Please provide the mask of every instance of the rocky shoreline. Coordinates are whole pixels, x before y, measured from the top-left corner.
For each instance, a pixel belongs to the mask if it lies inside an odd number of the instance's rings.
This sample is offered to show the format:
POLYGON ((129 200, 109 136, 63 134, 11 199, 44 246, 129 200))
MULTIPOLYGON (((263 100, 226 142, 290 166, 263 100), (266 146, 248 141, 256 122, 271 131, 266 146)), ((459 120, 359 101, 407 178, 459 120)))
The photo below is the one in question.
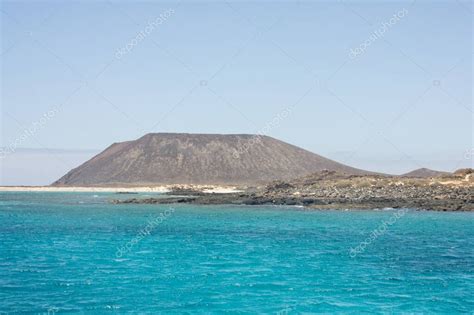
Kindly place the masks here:
POLYGON ((395 176, 371 175, 359 176, 329 171, 325 171, 291 181, 285 182, 280 181, 271 183, 263 187, 247 188, 238 193, 215 194, 192 190, 172 190, 162 197, 156 198, 115 200, 111 202, 118 204, 189 204, 212 205, 224 204, 243 205, 277 205, 300 206, 315 209, 371 209, 394 208, 409 208, 442 211, 474 211, 474 186, 472 170, 462 170, 450 175, 434 178, 406 178, 395 176))

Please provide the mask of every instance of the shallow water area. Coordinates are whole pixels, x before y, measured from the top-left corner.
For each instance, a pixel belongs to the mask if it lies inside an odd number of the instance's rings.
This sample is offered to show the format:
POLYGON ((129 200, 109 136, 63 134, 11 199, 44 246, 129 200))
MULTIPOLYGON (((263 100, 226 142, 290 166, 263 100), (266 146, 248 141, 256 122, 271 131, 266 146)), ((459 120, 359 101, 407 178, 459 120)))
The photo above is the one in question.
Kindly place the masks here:
POLYGON ((111 193, 29 192, 0 192, 0 313, 46 313, 53 310, 59 314, 63 312, 215 313, 340 312, 474 312, 474 213, 408 211, 394 219, 399 210, 386 209, 375 211, 310 210, 293 207, 276 207, 110 204, 111 200, 119 198, 147 198, 154 193, 126 195, 111 193))

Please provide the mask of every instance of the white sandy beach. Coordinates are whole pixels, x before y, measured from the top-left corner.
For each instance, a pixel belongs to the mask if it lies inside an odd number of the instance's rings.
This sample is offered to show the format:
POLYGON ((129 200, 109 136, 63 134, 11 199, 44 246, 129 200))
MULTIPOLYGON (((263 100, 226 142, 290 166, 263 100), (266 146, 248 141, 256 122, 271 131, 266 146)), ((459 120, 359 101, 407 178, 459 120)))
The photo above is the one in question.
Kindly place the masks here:
POLYGON ((163 186, 156 186, 134 187, 65 187, 43 186, 0 186, 0 192, 125 192, 133 193, 146 192, 150 192, 163 193, 171 191, 173 187, 179 187, 183 189, 192 189, 204 192, 205 193, 224 193, 241 192, 236 187, 216 186, 208 185, 204 186, 194 185, 167 185, 163 186))

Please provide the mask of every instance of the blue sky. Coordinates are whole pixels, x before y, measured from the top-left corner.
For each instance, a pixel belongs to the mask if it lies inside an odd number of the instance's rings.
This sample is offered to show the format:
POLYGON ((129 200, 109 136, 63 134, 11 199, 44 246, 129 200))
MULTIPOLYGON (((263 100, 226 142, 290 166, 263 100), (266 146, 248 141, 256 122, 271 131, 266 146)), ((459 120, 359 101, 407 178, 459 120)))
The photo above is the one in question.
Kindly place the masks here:
POLYGON ((472 4, 468 1, 276 1, 186 1, 176 2, 84 1, 67 3, 28 1, 2 2, 1 109, 2 184, 47 184, 63 172, 113 143, 137 138, 148 132, 245 133, 261 132, 353 166, 390 173, 400 173, 423 166, 446 170, 472 166, 472 52, 472 4), (291 114, 269 127, 270 122, 287 108, 291 108, 291 114), (34 171, 38 173, 31 181, 26 175, 34 171), (357 57, 350 53, 359 47, 357 57), (392 20, 394 13, 402 17, 392 20), (155 27, 146 29, 153 21, 155 27))

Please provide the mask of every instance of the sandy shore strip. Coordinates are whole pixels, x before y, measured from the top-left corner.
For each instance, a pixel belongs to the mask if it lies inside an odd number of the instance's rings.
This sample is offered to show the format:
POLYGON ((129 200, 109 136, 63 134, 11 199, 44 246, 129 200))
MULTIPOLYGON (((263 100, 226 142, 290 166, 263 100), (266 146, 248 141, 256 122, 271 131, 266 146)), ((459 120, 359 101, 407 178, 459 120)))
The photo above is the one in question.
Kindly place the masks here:
POLYGON ((156 187, 92 187, 62 187, 40 186, 0 186, 0 192, 128 192, 132 193, 145 192, 153 192, 164 193, 169 191, 166 186, 156 187))
POLYGON ((241 192, 236 187, 214 186, 209 185, 203 186, 191 185, 187 186, 179 185, 169 185, 164 186, 133 187, 65 187, 43 186, 0 186, 0 192, 109 192, 138 193, 143 192, 150 193, 148 192, 164 193, 172 191, 174 188, 179 187, 183 189, 191 189, 204 192, 205 193, 226 193, 241 192))

